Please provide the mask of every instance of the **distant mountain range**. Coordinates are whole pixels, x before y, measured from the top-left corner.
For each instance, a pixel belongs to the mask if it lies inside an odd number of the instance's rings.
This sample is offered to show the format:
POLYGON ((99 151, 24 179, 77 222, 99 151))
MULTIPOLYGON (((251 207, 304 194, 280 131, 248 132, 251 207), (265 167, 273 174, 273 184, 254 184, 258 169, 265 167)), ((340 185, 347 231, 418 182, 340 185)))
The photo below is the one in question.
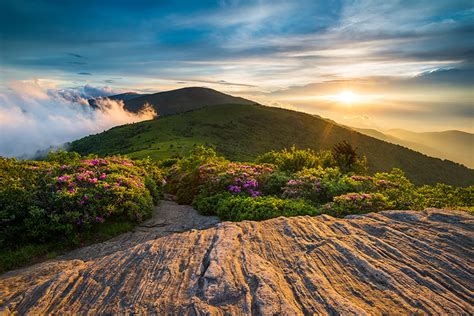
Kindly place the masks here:
POLYGON ((155 120, 148 121, 116 127, 102 133, 86 137, 71 143, 70 150, 84 154, 95 153, 100 155, 125 154, 133 158, 151 157, 157 159, 165 158, 187 153, 196 145, 211 145, 228 158, 238 160, 251 160, 260 154, 274 149, 278 150, 295 145, 300 148, 328 149, 338 142, 346 140, 354 146, 359 154, 367 156, 370 172, 389 171, 395 167, 403 169, 415 184, 432 184, 440 182, 456 185, 469 185, 474 183, 474 171, 451 161, 433 158, 401 146, 393 144, 390 140, 382 141, 318 116, 289 110, 259 105, 252 101, 235 97, 208 88, 186 88, 149 95, 142 95, 124 101, 128 110, 137 111, 146 103, 151 104, 162 116, 155 120))
POLYGON ((413 132, 401 129, 394 129, 383 132, 372 129, 365 129, 355 128, 355 130, 372 137, 388 142, 406 147, 434 157, 448 159, 465 165, 470 168, 474 168, 474 134, 461 131, 424 132, 422 133, 413 132))

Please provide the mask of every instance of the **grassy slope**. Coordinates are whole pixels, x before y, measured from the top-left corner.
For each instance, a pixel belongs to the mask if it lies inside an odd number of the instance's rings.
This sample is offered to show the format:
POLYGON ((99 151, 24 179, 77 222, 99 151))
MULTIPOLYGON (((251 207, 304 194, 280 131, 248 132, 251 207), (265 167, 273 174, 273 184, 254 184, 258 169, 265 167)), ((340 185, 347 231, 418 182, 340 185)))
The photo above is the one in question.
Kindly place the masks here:
POLYGON ((220 105, 144 122, 117 127, 103 133, 87 137, 72 143, 70 150, 77 151, 83 154, 96 153, 101 155, 112 154, 126 154, 134 159, 148 156, 158 159, 188 152, 195 144, 213 144, 218 151, 233 160, 252 160, 259 154, 275 149, 289 148, 295 143, 299 148, 328 149, 338 142, 346 140, 354 145, 359 153, 368 157, 370 171, 388 171, 394 167, 402 168, 410 179, 417 184, 442 182, 455 185, 471 185, 474 181, 474 171, 452 162, 429 157, 397 145, 390 144, 345 128, 325 119, 304 113, 257 105, 220 105))

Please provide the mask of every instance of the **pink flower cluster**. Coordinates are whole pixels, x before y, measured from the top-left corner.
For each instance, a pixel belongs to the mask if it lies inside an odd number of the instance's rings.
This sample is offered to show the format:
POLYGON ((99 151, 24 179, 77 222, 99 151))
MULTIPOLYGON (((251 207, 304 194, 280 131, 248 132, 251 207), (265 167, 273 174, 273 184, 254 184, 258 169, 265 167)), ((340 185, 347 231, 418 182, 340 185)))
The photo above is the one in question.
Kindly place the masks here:
POLYGON ((371 199, 372 197, 372 195, 371 194, 363 193, 362 194, 356 193, 350 193, 343 195, 339 196, 340 199, 356 201, 358 200, 371 199))
POLYGON ((287 198, 301 198, 313 192, 317 192, 321 191, 321 183, 320 179, 312 176, 307 176, 295 179, 291 179, 287 182, 286 186, 282 188, 283 192, 283 196, 287 198))
POLYGON ((95 158, 97 159, 82 160, 82 163, 89 166, 103 166, 108 165, 109 162, 105 159, 101 158, 95 158))
POLYGON ((365 177, 366 176, 353 175, 352 177, 351 175, 351 179, 355 181, 361 181, 359 182, 368 181, 373 181, 373 178, 369 176, 365 177))
POLYGON ((57 178, 57 182, 63 183, 69 181, 67 180, 71 179, 71 176, 67 175, 62 175, 64 176, 60 176, 57 178))
POLYGON ((263 175, 272 172, 272 168, 261 165, 252 165, 230 162, 229 163, 220 165, 212 164, 202 165, 198 168, 200 175, 200 181, 201 183, 217 185, 218 186, 223 184, 226 185, 228 191, 233 194, 246 193, 252 197, 256 197, 262 194, 258 189, 259 187, 258 178, 263 175))
POLYGON ((254 166, 243 164, 233 163, 229 163, 227 166, 224 178, 229 176, 233 177, 232 184, 228 186, 228 191, 234 194, 242 193, 244 192, 248 194, 252 197, 256 197, 261 195, 262 193, 258 190, 259 184, 256 178, 264 173, 270 173, 272 169, 264 166, 258 165, 254 166))

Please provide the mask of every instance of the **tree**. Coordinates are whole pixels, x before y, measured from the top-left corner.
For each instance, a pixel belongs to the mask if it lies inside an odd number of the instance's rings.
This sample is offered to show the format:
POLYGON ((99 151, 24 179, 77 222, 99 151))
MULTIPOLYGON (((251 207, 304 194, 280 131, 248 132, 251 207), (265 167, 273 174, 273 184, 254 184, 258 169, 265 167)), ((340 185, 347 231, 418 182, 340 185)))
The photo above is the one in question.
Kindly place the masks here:
POLYGON ((344 140, 344 141, 338 143, 333 146, 332 151, 333 156, 337 164, 342 172, 347 172, 354 171, 354 167, 355 167, 358 160, 357 154, 354 148, 348 142, 344 140))

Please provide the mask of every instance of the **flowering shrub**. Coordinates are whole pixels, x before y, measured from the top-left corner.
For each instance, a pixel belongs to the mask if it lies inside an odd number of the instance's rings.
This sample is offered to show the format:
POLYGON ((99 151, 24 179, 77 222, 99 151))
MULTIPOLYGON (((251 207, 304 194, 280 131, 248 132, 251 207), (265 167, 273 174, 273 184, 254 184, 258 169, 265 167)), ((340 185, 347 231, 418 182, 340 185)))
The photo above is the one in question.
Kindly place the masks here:
POLYGON ((400 169, 395 168, 389 173, 376 173, 373 178, 374 184, 373 192, 377 192, 383 194, 387 199, 387 203, 389 204, 389 208, 394 209, 409 209, 418 208, 415 206, 416 196, 416 187, 408 180, 400 169))
POLYGON ((288 180, 285 187, 283 189, 283 197, 288 198, 304 198, 310 200, 319 200, 321 195, 322 190, 321 179, 317 177, 310 175, 302 175, 296 177, 298 178, 288 180))
POLYGON ((176 193, 178 202, 191 204, 196 196, 210 196, 217 193, 226 192, 234 194, 242 194, 254 197, 262 195, 261 190, 269 175, 273 170, 269 167, 265 165, 260 165, 230 162, 219 156, 211 149, 198 148, 191 156, 176 163, 172 171, 169 188, 171 192, 176 193))
POLYGON ((324 206, 324 212, 330 214, 334 216, 343 216, 351 214, 361 214, 380 211, 388 208, 387 198, 382 195, 383 194, 375 193, 371 194, 367 193, 349 193, 335 197, 333 202, 329 203, 324 206))
POLYGON ((302 198, 312 202, 315 205, 319 205, 331 201, 333 197, 350 191, 354 188, 354 182, 349 182, 347 176, 341 174, 338 168, 328 168, 324 169, 320 167, 319 168, 305 169, 299 172, 295 173, 293 179, 289 180, 283 188, 283 197, 288 198, 302 198))
POLYGON ((245 194, 254 197, 260 196, 261 193, 262 184, 273 170, 267 166, 236 163, 231 162, 224 166, 225 171, 216 175, 216 182, 218 183, 218 187, 222 186, 227 187, 228 192, 235 194, 245 194))
POLYGON ((136 162, 118 157, 81 159, 73 159, 68 162, 64 155, 60 155, 61 163, 54 161, 54 156, 50 157, 49 162, 20 162, 13 159, 0 159, 0 220, 1 224, 0 237, 0 245, 7 247, 20 244, 56 241, 68 243, 77 243, 82 235, 94 227, 110 220, 139 222, 151 214, 153 204, 159 197, 163 179, 158 168, 148 161, 136 162))
POLYGON ((191 204, 195 196, 197 196, 200 192, 201 186, 211 181, 214 174, 217 170, 223 170, 223 164, 228 162, 222 157, 218 156, 216 152, 211 148, 207 148, 199 146, 187 157, 179 160, 173 164, 169 171, 167 188, 170 193, 175 194, 178 202, 184 204, 191 204), (207 165, 207 169, 200 168, 207 165))
POLYGON ((352 175, 345 178, 344 181, 348 186, 350 186, 353 192, 369 192, 373 191, 376 187, 376 182, 375 182, 373 177, 369 176, 352 175))

